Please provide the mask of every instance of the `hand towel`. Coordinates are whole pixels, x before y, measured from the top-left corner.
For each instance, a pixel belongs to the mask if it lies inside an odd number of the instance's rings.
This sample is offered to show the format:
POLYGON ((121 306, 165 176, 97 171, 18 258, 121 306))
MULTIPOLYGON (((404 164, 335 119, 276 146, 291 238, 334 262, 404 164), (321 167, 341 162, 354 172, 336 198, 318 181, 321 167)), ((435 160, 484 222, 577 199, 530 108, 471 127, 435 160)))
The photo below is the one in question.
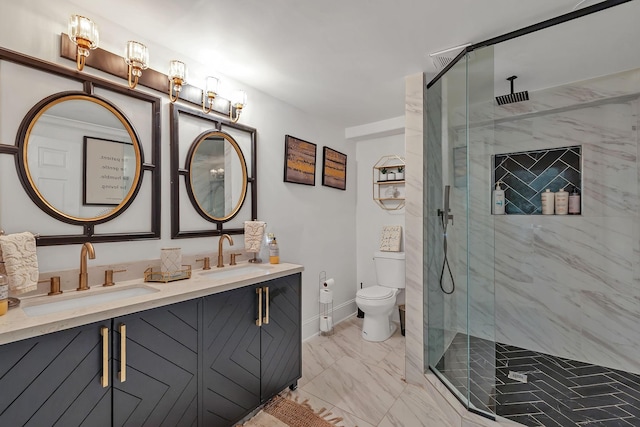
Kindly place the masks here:
POLYGON ((266 222, 262 221, 245 221, 244 225, 245 247, 245 251, 255 253, 260 252, 262 244, 264 233, 266 226, 266 222))
POLYGON ((12 234, 0 236, 0 250, 4 263, 3 265, 9 280, 9 290, 18 294, 29 292, 36 289, 39 275, 36 251, 36 244, 34 235, 29 232, 12 234))
POLYGON ((384 226, 381 237, 380 248, 381 251, 387 251, 396 252, 400 251, 400 243, 402 232, 402 226, 384 226))

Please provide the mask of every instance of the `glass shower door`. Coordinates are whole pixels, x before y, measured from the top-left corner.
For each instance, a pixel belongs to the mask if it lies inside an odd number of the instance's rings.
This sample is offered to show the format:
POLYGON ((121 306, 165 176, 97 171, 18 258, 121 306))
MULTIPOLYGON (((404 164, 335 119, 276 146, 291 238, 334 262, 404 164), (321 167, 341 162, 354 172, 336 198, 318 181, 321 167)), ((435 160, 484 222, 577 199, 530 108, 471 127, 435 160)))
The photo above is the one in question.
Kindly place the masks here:
POLYGON ((494 47, 491 46, 475 50, 469 55, 467 81, 467 125, 466 130, 468 145, 467 164, 468 188, 468 264, 467 268, 468 304, 468 323, 467 332, 469 356, 469 409, 486 414, 495 414, 496 410, 495 298, 495 227, 492 211, 492 193, 488 190, 493 186, 492 158, 495 136, 494 47))
POLYGON ((491 211, 491 193, 485 190, 491 181, 491 154, 485 141, 493 139, 493 47, 472 51, 461 59, 441 78, 427 89, 427 136, 425 148, 424 194, 425 230, 425 305, 427 309, 427 326, 428 366, 469 409, 491 416, 495 413, 495 336, 494 313, 494 227, 491 211))
POLYGON ((467 175, 466 171, 467 155, 466 109, 467 69, 467 58, 463 58, 432 86, 427 89, 427 135, 425 148, 424 211, 426 280, 425 292, 427 312, 427 326, 428 366, 466 406, 468 402, 469 376, 467 326, 468 321, 467 300, 467 175))

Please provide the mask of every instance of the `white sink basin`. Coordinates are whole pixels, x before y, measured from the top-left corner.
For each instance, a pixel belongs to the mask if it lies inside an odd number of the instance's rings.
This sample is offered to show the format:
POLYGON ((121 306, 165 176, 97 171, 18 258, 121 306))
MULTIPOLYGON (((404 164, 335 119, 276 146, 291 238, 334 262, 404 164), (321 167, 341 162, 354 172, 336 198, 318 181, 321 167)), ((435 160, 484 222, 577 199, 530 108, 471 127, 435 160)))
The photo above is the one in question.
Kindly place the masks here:
POLYGON ((125 288, 100 290, 90 294, 84 293, 92 291, 71 291, 60 296, 42 297, 36 302, 23 301, 22 308, 25 314, 31 317, 43 315, 95 305, 116 301, 133 297, 157 292, 159 290, 139 285, 125 288))
POLYGON ((235 277, 244 275, 260 273, 263 274, 268 274, 270 270, 266 267, 262 267, 254 265, 244 265, 242 266, 236 266, 220 268, 216 268, 211 270, 205 271, 204 270, 200 272, 200 276, 205 277, 212 279, 223 279, 235 277))

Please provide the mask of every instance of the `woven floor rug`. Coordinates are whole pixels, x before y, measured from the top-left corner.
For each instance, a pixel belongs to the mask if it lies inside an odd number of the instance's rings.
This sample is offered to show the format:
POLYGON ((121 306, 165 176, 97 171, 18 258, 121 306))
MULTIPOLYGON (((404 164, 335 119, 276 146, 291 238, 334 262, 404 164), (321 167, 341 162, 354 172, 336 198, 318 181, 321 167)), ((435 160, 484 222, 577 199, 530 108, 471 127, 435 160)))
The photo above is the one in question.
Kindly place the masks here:
POLYGON ((307 400, 299 403, 297 397, 292 397, 289 395, 285 397, 281 396, 277 396, 267 403, 259 413, 244 424, 243 427, 340 427, 341 417, 335 417, 323 407, 317 412, 313 411, 307 400))

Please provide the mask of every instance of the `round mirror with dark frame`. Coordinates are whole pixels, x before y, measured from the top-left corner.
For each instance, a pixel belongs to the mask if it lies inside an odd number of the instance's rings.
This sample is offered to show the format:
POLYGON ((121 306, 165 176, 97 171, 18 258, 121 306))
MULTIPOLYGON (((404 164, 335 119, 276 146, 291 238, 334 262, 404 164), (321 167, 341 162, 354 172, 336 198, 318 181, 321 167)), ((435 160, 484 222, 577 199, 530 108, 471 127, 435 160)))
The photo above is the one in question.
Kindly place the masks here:
POLYGON ((242 124, 230 122, 178 104, 171 104, 170 141, 171 165, 171 239, 190 238, 244 233, 244 222, 258 218, 257 205, 256 153, 257 141, 257 129, 242 124), (188 197, 192 203, 180 202, 188 197))
POLYGON ((10 96, 3 111, 3 135, 16 135, 13 145, 0 141, 0 159, 3 165, 3 178, 0 182, 0 191, 3 195, 3 229, 8 232, 27 230, 39 235, 36 240, 37 246, 44 246, 106 242, 117 242, 160 238, 161 226, 161 125, 161 99, 143 91, 133 91, 127 86, 63 66, 20 54, 0 47, 0 78, 3 93, 10 96), (6 174, 7 156, 13 156, 17 175, 6 174))
POLYGON ((98 224, 114 218, 130 204, 140 187, 143 156, 139 139, 132 125, 118 108, 106 99, 82 92, 64 92, 49 96, 35 105, 23 120, 17 138, 19 175, 31 199, 44 211, 62 221, 73 224, 98 224))
POLYGON ((225 222, 230 220, 238 213, 244 202, 247 191, 247 167, 244 155, 238 144, 232 136, 222 131, 212 130, 203 133, 197 137, 190 147, 186 161, 186 167, 188 171, 187 184, 187 192, 194 207, 199 214, 206 219, 217 222, 225 222))

